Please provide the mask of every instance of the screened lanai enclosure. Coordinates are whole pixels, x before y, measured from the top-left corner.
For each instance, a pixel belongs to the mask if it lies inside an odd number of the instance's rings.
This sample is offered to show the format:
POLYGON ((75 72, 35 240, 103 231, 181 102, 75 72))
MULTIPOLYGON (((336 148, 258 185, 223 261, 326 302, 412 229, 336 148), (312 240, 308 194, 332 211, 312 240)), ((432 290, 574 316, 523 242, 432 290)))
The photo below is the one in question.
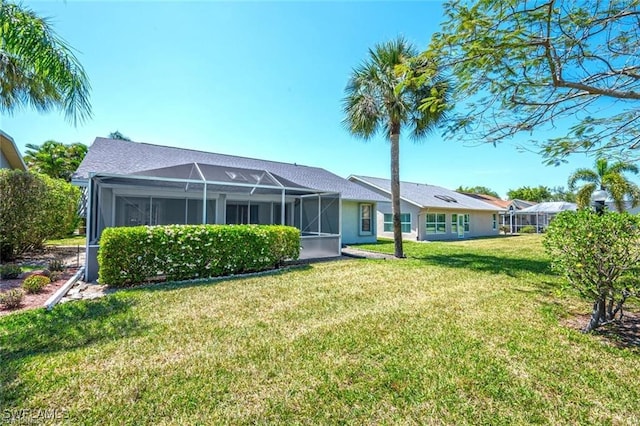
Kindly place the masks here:
POLYGON ((170 167, 143 171, 127 175, 105 174, 95 174, 90 177, 88 187, 87 246, 86 279, 92 281, 98 277, 97 253, 101 233, 106 227, 125 226, 184 224, 284 224, 298 228, 301 233, 301 246, 300 259, 339 256, 341 248, 340 194, 324 192, 304 187, 267 171, 196 163, 191 163, 170 167))

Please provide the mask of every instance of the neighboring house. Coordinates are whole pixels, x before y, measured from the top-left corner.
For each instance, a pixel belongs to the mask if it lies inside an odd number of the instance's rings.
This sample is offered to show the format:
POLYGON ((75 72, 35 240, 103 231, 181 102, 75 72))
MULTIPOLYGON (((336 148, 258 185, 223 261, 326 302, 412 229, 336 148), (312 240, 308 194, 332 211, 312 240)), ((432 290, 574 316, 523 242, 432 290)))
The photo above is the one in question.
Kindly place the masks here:
MULTIPOLYGON (((499 231, 498 215, 501 209, 496 206, 463 194, 437 186, 407 182, 401 182, 400 186, 401 204, 401 224, 404 239, 421 240, 441 240, 498 235, 499 231)), ((378 236, 392 238, 393 233, 390 180, 372 177, 352 175, 348 179, 387 198, 387 202, 378 202, 377 222, 378 236)))
POLYGON ((521 210, 516 213, 516 216, 524 216, 533 218, 529 224, 535 228, 537 233, 544 232, 549 224, 558 213, 565 211, 573 211, 577 210, 577 204, 561 201, 556 202, 545 202, 539 203, 521 210))
POLYGON ((301 258, 338 256, 343 244, 376 242, 376 224, 373 220, 377 202, 387 200, 376 193, 320 168, 127 141, 97 138, 89 148, 86 156, 73 177, 73 184, 88 188, 87 219, 87 251, 86 278, 93 281, 97 276, 97 250, 102 229, 115 226, 216 223, 221 224, 285 224, 294 226, 301 230, 301 258))
POLYGON ((500 225, 511 233, 517 232, 524 226, 537 224, 535 215, 517 214, 519 212, 538 203, 518 199, 510 200, 505 200, 486 194, 477 194, 462 192, 463 194, 483 201, 492 204, 501 209, 499 220, 500 225))
POLYGON ((13 139, 7 134, 0 130, 0 169, 3 168, 14 169, 26 171, 27 167, 13 139))

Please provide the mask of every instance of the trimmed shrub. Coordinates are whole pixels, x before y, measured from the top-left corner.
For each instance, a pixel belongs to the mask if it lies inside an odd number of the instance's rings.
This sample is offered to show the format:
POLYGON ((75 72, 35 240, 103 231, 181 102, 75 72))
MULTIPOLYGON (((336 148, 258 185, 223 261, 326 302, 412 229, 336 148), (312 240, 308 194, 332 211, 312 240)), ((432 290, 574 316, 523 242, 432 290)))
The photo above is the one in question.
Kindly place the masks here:
POLYGON ((51 282, 54 282, 62 278, 63 274, 62 271, 54 271, 50 273, 50 277, 49 277, 51 282))
POLYGON ((47 176, 16 170, 0 169, 0 237, 0 259, 13 259, 17 255, 34 248, 40 247, 46 239, 64 236, 72 232, 76 221, 78 203, 80 196, 79 189, 60 179, 53 179, 47 176))
POLYGON ((520 229, 519 233, 522 233, 531 234, 536 232, 536 228, 532 225, 525 225, 527 226, 524 226, 520 229))
POLYGON ((181 280, 212 277, 266 270, 280 266, 286 259, 298 259, 300 246, 300 233, 296 228, 276 225, 170 225, 166 226, 148 226, 107 228, 102 232, 98 254, 99 272, 99 281, 114 286, 132 285, 151 280, 181 280))
POLYGON ((13 309, 18 308, 21 304, 24 297, 24 292, 20 289, 11 289, 4 293, 0 293, 0 305, 2 305, 8 309, 13 309))
POLYGON ((22 268, 20 266, 13 264, 6 264, 8 265, 0 266, 0 278, 3 279, 15 279, 19 277, 22 272, 22 268))
POLYGON ((51 281, 48 277, 40 275, 31 275, 24 280, 21 286, 28 293, 32 294, 40 292, 45 286, 51 282, 51 281))
POLYGON ((55 260, 51 260, 48 264, 48 268, 51 272, 58 271, 63 271, 65 268, 64 262, 62 260, 58 259, 53 259, 55 260))

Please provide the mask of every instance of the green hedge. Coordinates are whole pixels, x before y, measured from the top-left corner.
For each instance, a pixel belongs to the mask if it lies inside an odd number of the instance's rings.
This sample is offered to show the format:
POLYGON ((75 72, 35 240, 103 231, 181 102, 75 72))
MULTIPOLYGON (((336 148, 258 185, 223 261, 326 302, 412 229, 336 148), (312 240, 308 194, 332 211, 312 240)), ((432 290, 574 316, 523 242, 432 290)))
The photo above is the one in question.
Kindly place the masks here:
POLYGON ((271 225, 266 226, 254 225, 169 225, 107 228, 102 232, 98 254, 99 272, 99 281, 114 286, 130 285, 158 279, 181 280, 212 277, 266 270, 279 266, 287 259, 298 259, 300 247, 300 234, 298 229, 292 227, 271 225))

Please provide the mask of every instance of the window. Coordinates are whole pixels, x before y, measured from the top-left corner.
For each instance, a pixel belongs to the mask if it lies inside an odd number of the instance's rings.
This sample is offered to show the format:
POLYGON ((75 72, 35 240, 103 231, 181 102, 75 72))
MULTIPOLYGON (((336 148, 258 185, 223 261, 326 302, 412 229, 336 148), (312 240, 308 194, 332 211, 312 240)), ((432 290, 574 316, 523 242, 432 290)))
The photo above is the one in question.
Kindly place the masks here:
MULTIPOLYGON (((407 213, 400 213, 401 225, 401 233, 411 233, 411 214, 407 213)), ((393 232, 393 214, 384 214, 384 232, 393 232)))
POLYGON ((446 233, 446 214, 442 213, 426 213, 426 234, 446 233))
POLYGON ((372 204, 360 204, 360 234, 365 235, 370 235, 373 233, 372 220, 372 204))
MULTIPOLYGON (((457 234, 458 232, 458 214, 452 214, 451 217, 451 232, 457 234)), ((470 215, 468 214, 464 214, 464 232, 469 232, 470 228, 470 215)))
POLYGON ((492 216, 492 229, 495 230, 497 229, 497 216, 498 215, 494 214, 492 216))

